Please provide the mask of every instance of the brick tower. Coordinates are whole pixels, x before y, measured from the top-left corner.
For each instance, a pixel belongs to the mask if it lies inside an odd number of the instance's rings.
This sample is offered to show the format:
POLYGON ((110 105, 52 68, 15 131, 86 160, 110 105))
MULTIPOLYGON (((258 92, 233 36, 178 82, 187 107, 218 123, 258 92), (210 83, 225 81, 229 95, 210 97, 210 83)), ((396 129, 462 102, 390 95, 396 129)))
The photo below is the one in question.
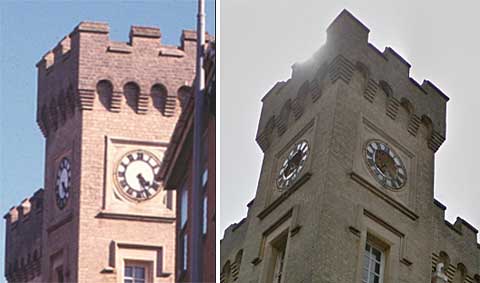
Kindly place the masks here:
POLYGON ((43 282, 121 282, 143 278, 148 282, 174 282, 175 232, 175 193, 163 191, 162 185, 153 178, 158 172, 162 158, 182 107, 182 98, 189 94, 194 72, 196 41, 195 32, 183 31, 180 46, 162 46, 160 29, 150 27, 131 27, 129 43, 109 40, 109 25, 102 23, 82 22, 38 63, 38 95, 37 122, 46 139, 43 208, 41 274, 43 282))
POLYGON ((449 282, 479 282, 480 250, 476 240, 477 230, 460 218, 453 225, 444 220, 444 206, 434 199, 434 172, 435 154, 445 139, 446 127, 446 105, 449 98, 427 79, 420 84, 409 76, 410 64, 389 47, 382 52, 368 42, 369 29, 345 10, 328 27, 326 44, 307 61, 293 65, 292 77, 287 81, 278 83, 265 95, 256 139, 263 152, 263 163, 255 199, 249 204, 248 218, 227 228, 221 246, 222 282, 259 282, 263 283, 310 282, 416 282, 439 282, 448 276, 449 282))

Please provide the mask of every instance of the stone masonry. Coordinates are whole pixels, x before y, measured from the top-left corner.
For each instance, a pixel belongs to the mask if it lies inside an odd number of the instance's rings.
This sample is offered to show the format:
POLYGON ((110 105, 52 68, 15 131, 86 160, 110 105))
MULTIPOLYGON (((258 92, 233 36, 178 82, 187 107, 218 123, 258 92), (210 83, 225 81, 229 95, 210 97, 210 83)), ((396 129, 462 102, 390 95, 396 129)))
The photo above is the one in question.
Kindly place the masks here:
POLYGON ((411 283, 446 282, 480 282, 480 246, 477 242, 478 230, 459 217, 453 225, 444 219, 445 206, 434 199, 434 172, 435 154, 446 137, 446 105, 449 98, 428 79, 419 84, 409 76, 410 65, 389 46, 382 52, 368 42, 369 29, 344 9, 327 29, 327 42, 309 60, 293 65, 291 79, 277 83, 262 99, 263 105, 257 133, 257 141, 264 154, 261 172, 255 199, 249 203, 247 217, 227 229, 221 242, 221 282, 332 282, 361 282, 368 264, 363 257, 368 243, 372 243, 382 251, 382 283, 407 282, 411 283), (369 170, 366 159, 366 144, 371 140, 380 140, 388 144, 403 161, 407 172, 407 180, 401 190, 386 189, 369 170), (276 181, 282 164, 291 148, 299 140, 306 140, 310 146, 310 153, 296 182, 286 190, 277 190, 276 181), (278 262, 279 241, 285 245, 283 259, 278 262))

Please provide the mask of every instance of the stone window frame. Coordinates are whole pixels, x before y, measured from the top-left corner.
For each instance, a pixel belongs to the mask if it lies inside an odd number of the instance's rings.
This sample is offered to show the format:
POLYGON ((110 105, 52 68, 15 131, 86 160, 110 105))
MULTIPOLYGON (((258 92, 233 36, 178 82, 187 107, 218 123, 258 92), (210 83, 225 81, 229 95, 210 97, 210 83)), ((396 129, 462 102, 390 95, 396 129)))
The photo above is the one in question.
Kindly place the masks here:
POLYGON ((285 282, 285 268, 287 257, 289 233, 288 228, 278 235, 273 239, 269 241, 268 245, 268 257, 269 257, 266 268, 267 272, 266 282, 285 282))
POLYGON ((151 266, 152 280, 155 278, 165 278, 170 277, 172 273, 165 270, 165 250, 163 246, 159 246, 141 243, 110 241, 109 252, 108 266, 101 271, 101 273, 115 273, 115 269, 121 270, 122 278, 123 280, 123 273, 125 262, 150 262, 151 266), (124 253, 129 250, 136 251, 147 251, 154 252, 154 255, 146 258, 134 258, 124 253))
MULTIPOLYGON (((285 245, 285 250, 283 270, 285 270, 288 265, 288 261, 290 238, 294 236, 299 232, 300 228, 298 216, 299 214, 299 206, 295 205, 279 218, 262 233, 262 240, 260 244, 258 256, 250 262, 254 265, 257 265, 263 262, 260 273, 260 282, 267 282, 268 278, 271 278, 272 272, 271 274, 272 249, 276 242, 283 237, 286 242, 285 245)), ((285 282, 284 276, 281 282, 285 282)))
POLYGON ((377 246, 382 247, 385 253, 384 280, 385 283, 397 282, 400 275, 400 263, 406 266, 410 266, 414 263, 409 259, 413 258, 410 247, 407 250, 407 244, 409 241, 406 234, 393 224, 389 223, 380 217, 381 213, 377 213, 370 211, 358 204, 355 209, 357 215, 353 226, 349 226, 349 229, 352 234, 358 237, 360 245, 358 247, 358 258, 355 277, 357 282, 361 282, 363 269, 363 259, 366 242, 370 241, 375 242, 377 246))

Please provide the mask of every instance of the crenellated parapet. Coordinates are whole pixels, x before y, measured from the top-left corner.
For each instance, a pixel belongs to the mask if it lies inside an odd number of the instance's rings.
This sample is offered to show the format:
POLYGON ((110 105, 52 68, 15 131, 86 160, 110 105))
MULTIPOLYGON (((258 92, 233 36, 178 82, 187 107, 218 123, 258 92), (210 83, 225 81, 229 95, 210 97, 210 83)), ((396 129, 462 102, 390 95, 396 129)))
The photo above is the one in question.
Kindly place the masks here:
POLYGON ((445 219, 445 215, 446 207, 435 199, 433 204, 434 208, 433 222, 435 231, 432 241, 434 248, 432 256, 432 269, 440 263, 444 265, 445 274, 448 278, 450 282, 480 282, 480 266, 478 266, 478 261, 480 257, 480 245, 477 241, 478 230, 459 216, 453 224, 449 222, 445 219), (465 281, 452 281, 456 277, 465 279, 465 281))
POLYGON ((225 230, 223 239, 221 241, 220 277, 220 282, 235 282, 239 279, 240 268, 242 264, 251 264, 243 259, 243 247, 246 234, 248 226, 248 222, 247 218, 245 218, 238 223, 236 223, 231 225, 225 230))
MULTIPOLYGON (((107 111, 111 113, 119 113, 125 111, 132 111, 139 115, 160 115, 166 118, 176 117, 180 111, 183 101, 189 92, 194 77, 196 44, 197 46, 196 32, 187 30, 182 31, 179 45, 166 45, 161 42, 162 36, 160 29, 155 27, 131 26, 128 42, 117 42, 109 38, 110 27, 107 23, 91 22, 81 22, 69 35, 65 37, 37 63, 38 77, 37 121, 42 132, 46 136, 58 129, 77 113, 81 115, 82 111, 107 111)), ((207 41, 213 38, 207 35, 207 41)))
POLYGON ((404 128, 411 135, 417 138, 420 127, 425 128, 428 147, 435 153, 445 140, 446 122, 446 104, 449 99, 443 92, 430 81, 424 80, 421 85, 409 76, 410 64, 399 55, 392 48, 388 47, 382 52, 368 42, 369 29, 351 15, 348 11, 344 10, 332 23, 327 30, 327 40, 325 45, 310 59, 302 63, 293 64, 292 78, 287 81, 278 83, 264 96, 262 115, 257 133, 257 141, 263 151, 267 150, 272 140, 280 136, 304 114, 309 108, 314 106, 329 88, 339 82, 352 86, 364 99, 365 103, 381 103, 386 117, 394 121, 399 121, 398 116, 400 111, 406 112, 408 117, 404 128), (294 119, 290 119, 291 112, 294 119))
POLYGON ((41 273, 42 240, 43 218, 43 198, 44 190, 40 189, 35 192, 33 196, 24 200, 17 206, 10 209, 8 213, 3 216, 6 222, 6 239, 5 262, 5 274, 8 282, 25 282, 39 277, 41 273))

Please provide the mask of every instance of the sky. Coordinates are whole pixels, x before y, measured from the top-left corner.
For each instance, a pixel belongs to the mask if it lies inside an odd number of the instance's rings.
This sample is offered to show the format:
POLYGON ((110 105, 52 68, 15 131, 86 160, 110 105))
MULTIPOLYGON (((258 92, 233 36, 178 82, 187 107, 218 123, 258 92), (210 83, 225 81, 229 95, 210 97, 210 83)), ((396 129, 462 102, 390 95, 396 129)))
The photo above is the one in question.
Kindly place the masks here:
POLYGON ((480 152, 478 147, 480 136, 480 100, 478 81, 480 61, 479 10, 480 2, 474 1, 441 1, 391 1, 379 0, 359 1, 331 0, 327 1, 309 0, 290 1, 282 0, 231 0, 222 2, 220 9, 220 119, 221 123, 220 130, 220 233, 222 238, 224 229, 246 216, 247 209, 246 204, 255 197, 263 153, 255 142, 255 136, 262 104, 260 100, 277 81, 287 80, 291 74, 291 66, 296 62, 305 61, 325 43, 327 27, 343 9, 347 9, 370 29, 369 41, 381 51, 387 46, 391 47, 412 65, 409 75, 419 82, 428 79, 441 89, 450 97, 447 107, 447 127, 446 140, 435 156, 435 198, 447 206, 446 217, 451 223, 459 216, 480 229, 480 186, 478 181, 480 152))
MULTIPOLYGON (((52 49, 62 38, 70 33, 79 22, 87 20, 108 22, 110 26, 110 39, 117 41, 127 41, 131 25, 155 26, 161 28, 163 44, 180 45, 181 29, 196 29, 197 1, 178 0, 166 1, 57 1, 10 1, 0 0, 0 212, 2 216, 13 206, 18 204, 39 188, 43 187, 44 159, 44 139, 36 123, 36 64, 46 52, 52 49)), ((206 0, 207 33, 215 35, 215 1, 206 0)), ((4 220, 1 218, 0 233, 0 268, 2 272, 0 282, 4 282, 4 243, 5 229, 4 220)))

